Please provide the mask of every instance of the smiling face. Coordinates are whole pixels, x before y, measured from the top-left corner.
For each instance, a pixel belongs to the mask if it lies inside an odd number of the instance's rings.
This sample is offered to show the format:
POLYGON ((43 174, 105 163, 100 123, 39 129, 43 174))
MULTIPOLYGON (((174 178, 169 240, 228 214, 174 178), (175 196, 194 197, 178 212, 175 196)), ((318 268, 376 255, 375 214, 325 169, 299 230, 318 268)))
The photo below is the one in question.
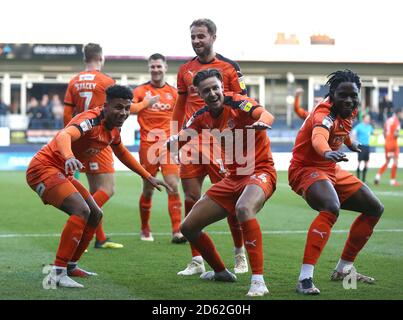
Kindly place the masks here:
POLYGON ((157 59, 155 60, 151 59, 148 64, 150 74, 152 83, 157 84, 159 84, 164 81, 165 74, 167 70, 167 64, 161 59, 157 59))
POLYGON ((198 91, 199 95, 204 101, 208 107, 209 111, 215 114, 220 113, 223 107, 224 97, 223 83, 216 77, 210 77, 201 81, 198 86, 198 91))
POLYGON ((212 52, 214 43, 216 38, 216 35, 211 35, 208 31, 207 27, 205 26, 193 26, 191 29, 191 41, 193 49, 197 56, 202 57, 208 56, 212 52))
POLYGON ((358 88, 356 84, 352 82, 341 82, 334 91, 331 95, 331 99, 336 109, 338 114, 342 119, 346 119, 350 117, 355 109, 358 107, 359 101, 359 92, 358 88))
POLYGON ((121 128, 124 122, 130 114, 130 107, 132 102, 128 99, 116 98, 105 103, 104 109, 105 111, 105 116, 107 128, 110 129, 115 128, 113 127, 121 128))

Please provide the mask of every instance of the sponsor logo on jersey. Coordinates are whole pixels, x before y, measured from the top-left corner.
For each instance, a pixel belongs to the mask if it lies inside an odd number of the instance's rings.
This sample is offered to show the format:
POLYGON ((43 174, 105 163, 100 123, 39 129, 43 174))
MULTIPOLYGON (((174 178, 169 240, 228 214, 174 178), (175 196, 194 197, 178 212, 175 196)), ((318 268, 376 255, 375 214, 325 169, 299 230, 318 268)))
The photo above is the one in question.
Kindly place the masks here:
POLYGON ((253 106, 254 105, 250 102, 246 100, 244 100, 239 106, 240 109, 246 112, 249 112, 253 106))
POLYGON ((82 74, 80 75, 79 76, 79 81, 92 81, 94 80, 96 75, 94 74, 82 74))

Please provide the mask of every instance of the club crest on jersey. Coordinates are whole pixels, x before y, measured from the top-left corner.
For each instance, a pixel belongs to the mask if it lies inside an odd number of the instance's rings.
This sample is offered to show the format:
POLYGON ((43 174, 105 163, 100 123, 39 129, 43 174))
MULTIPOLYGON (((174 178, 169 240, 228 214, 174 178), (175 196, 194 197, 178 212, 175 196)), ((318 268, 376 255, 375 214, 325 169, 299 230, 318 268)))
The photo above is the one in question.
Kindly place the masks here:
POLYGON ((227 124, 228 128, 232 129, 235 128, 235 124, 234 119, 230 118, 227 122, 227 124))
POLYGON ((165 95, 167 100, 172 100, 173 98, 172 94, 170 93, 166 93, 166 95, 165 95))
POLYGON ((90 120, 88 119, 85 120, 78 125, 81 127, 81 128, 83 132, 84 132, 88 131, 92 129, 92 125, 90 120))
POLYGON ((333 120, 329 117, 328 116, 324 118, 322 122, 322 125, 329 129, 331 129, 331 128, 333 124, 333 120))
POLYGON ((246 112, 249 112, 253 106, 254 105, 250 102, 246 100, 244 100, 239 106, 240 109, 246 112))

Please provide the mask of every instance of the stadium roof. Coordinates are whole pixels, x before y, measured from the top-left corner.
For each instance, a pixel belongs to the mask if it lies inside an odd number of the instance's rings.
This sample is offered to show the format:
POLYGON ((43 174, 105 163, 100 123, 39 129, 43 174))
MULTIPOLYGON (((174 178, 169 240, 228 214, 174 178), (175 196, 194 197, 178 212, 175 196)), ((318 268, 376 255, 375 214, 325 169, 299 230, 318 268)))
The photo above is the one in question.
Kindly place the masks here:
POLYGON ((400 39, 400 9, 399 0, 387 0, 363 3, 359 1, 340 0, 335 3, 318 0, 301 1, 293 0, 271 1, 251 0, 247 1, 237 0, 206 0, 200 1, 172 0, 155 0, 151 3, 126 0, 116 0, 106 6, 95 0, 84 1, 78 0, 65 1, 65 5, 56 9, 52 0, 25 1, 21 0, 6 1, 2 7, 2 24, 8 27, 0 29, 0 43, 78 43, 97 42, 103 45, 106 56, 121 57, 146 57, 153 53, 158 52, 170 57, 189 57, 194 55, 190 44, 189 25, 196 18, 207 17, 216 22, 218 29, 215 49, 223 55, 239 61, 295 61, 324 62, 360 62, 403 63, 403 43, 400 39), (317 36, 316 43, 324 39, 333 44, 311 44, 311 36, 317 36), (276 42, 289 43, 295 44, 275 44, 276 42))

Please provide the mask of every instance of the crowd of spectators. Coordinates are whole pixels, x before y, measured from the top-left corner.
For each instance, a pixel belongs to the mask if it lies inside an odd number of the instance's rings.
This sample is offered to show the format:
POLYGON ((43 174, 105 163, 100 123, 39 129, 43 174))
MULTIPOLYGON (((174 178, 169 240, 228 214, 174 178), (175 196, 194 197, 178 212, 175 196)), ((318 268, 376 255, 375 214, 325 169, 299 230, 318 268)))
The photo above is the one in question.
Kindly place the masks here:
POLYGON ((34 97, 30 98, 27 105, 27 114, 29 117, 29 129, 59 129, 63 128, 63 105, 58 94, 52 96, 51 101, 48 95, 44 94, 40 100, 40 101, 34 97))

